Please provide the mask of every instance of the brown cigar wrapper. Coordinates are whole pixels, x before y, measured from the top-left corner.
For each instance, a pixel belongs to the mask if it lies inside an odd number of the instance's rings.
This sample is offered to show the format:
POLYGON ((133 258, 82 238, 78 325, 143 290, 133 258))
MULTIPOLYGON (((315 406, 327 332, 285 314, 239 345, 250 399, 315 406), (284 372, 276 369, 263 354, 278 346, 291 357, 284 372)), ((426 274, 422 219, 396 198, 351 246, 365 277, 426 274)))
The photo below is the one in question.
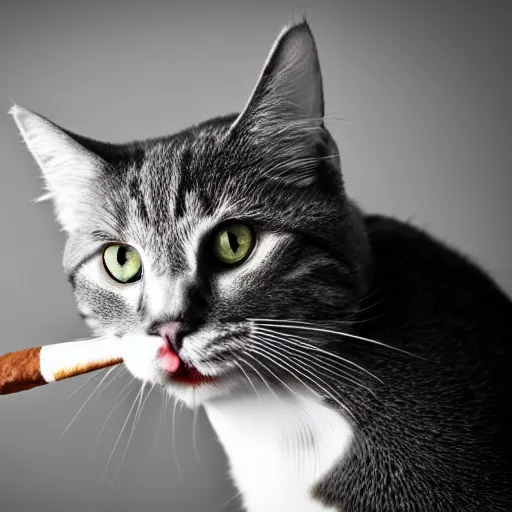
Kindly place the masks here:
POLYGON ((15 393, 46 384, 46 382, 40 372, 40 353, 41 347, 37 347, 14 352, 8 353, 0 357, 0 395, 15 393))
MULTIPOLYGON (((0 357, 0 395, 16 393, 46 384, 48 383, 43 377, 40 370, 40 357, 41 347, 37 347, 8 353, 0 357)), ((118 364, 124 361, 120 358, 85 362, 70 367, 66 367, 54 372, 55 381, 58 381, 118 364)))

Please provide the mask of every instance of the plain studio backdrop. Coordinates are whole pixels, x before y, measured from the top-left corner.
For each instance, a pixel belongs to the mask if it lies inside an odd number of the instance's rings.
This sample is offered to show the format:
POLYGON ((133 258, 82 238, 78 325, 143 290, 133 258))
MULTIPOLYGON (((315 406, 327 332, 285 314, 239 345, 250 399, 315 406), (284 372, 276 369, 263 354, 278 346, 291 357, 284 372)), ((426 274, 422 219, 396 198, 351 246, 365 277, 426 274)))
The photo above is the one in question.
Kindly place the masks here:
MULTIPOLYGON (((512 186, 512 68, 511 2, 378 1, 370 2, 272 2, 247 5, 240 1, 215 3, 93 0, 86 2, 2 0, 0 11, 0 246, 0 353, 37 345, 72 340, 89 334, 76 312, 72 292, 60 268, 64 238, 54 221, 51 204, 31 202, 40 194, 41 176, 7 112, 13 101, 35 110, 67 128, 91 137, 117 142, 171 133, 206 118, 242 109, 251 92, 270 47, 283 24, 307 12, 320 52, 329 124, 341 150, 347 190, 368 212, 381 212, 414 222, 473 257, 510 293, 512 284, 509 194, 512 186)), ((119 443, 115 444, 139 389, 137 385, 111 414, 115 398, 131 378, 125 373, 95 393, 60 440, 62 433, 101 380, 103 373, 66 400, 88 377, 82 377, 0 399, 0 509, 4 512, 35 510, 59 512, 122 510, 126 512, 210 512, 239 510, 237 499, 225 504, 235 493, 227 475, 224 455, 201 411, 193 413, 168 404, 164 414, 162 395, 156 388, 146 402, 124 458, 125 449, 132 430, 133 411, 119 443)))

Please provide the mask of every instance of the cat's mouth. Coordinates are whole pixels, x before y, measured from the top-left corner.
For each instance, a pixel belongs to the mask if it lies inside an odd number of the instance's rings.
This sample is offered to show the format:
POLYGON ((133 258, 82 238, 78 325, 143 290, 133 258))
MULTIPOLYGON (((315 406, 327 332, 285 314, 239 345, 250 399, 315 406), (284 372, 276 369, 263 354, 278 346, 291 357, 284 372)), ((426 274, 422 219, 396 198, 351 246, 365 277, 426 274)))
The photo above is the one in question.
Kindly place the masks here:
POLYGON ((184 361, 180 357, 175 351, 166 344, 159 349, 158 354, 158 360, 162 369, 166 372, 169 381, 195 387, 205 384, 213 383, 216 379, 212 376, 206 376, 199 372, 195 367, 184 361))

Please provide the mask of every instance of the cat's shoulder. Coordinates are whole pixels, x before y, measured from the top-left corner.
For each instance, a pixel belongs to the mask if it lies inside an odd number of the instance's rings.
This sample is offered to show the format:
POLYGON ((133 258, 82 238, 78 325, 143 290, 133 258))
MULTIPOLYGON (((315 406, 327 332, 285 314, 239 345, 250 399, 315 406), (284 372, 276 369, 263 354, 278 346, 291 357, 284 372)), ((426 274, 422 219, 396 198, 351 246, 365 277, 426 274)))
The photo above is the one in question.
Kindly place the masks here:
POLYGON ((435 236, 426 229, 418 227, 411 222, 407 222, 383 215, 375 214, 369 214, 364 217, 365 224, 370 244, 375 271, 381 275, 386 274, 386 279, 392 276, 393 280, 405 280, 410 286, 421 282, 430 281, 429 288, 438 288, 443 290, 452 285, 454 291, 488 292, 500 294, 504 300, 505 296, 480 262, 470 255, 435 236))
POLYGON ((369 214, 364 217, 365 226, 374 255, 384 256, 388 254, 394 258, 409 260, 413 257, 423 260, 430 260, 439 266, 440 260, 445 260, 447 264, 454 263, 468 267, 476 266, 469 257, 448 243, 441 240, 426 229, 418 226, 409 221, 404 221, 388 216, 377 214, 369 214))
POLYGON ((393 217, 380 214, 368 214, 364 216, 365 226, 371 240, 375 243, 381 243, 390 240, 396 243, 418 244, 423 247, 427 245, 441 249, 447 247, 434 237, 428 230, 428 228, 421 228, 411 221, 404 221, 393 217))

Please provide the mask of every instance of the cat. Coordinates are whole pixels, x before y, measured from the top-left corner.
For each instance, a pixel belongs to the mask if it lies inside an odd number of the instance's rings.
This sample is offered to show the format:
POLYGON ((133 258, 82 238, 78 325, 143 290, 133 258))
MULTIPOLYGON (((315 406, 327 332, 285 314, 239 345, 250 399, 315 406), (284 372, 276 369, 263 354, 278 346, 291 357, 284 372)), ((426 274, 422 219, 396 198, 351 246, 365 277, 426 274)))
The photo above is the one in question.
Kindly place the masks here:
POLYGON ((411 224, 364 211, 346 194, 336 142, 325 127, 322 77, 316 43, 307 20, 285 26, 275 42, 243 112, 211 119, 170 136, 122 144, 103 143, 74 133, 17 104, 10 110, 27 146, 44 173, 46 192, 42 199, 52 199, 57 220, 68 237, 62 264, 73 288, 79 311, 95 335, 122 338, 125 364, 136 378, 160 385, 190 407, 203 407, 226 453, 232 477, 248 512, 512 511, 510 420, 512 302, 474 262, 411 224))

